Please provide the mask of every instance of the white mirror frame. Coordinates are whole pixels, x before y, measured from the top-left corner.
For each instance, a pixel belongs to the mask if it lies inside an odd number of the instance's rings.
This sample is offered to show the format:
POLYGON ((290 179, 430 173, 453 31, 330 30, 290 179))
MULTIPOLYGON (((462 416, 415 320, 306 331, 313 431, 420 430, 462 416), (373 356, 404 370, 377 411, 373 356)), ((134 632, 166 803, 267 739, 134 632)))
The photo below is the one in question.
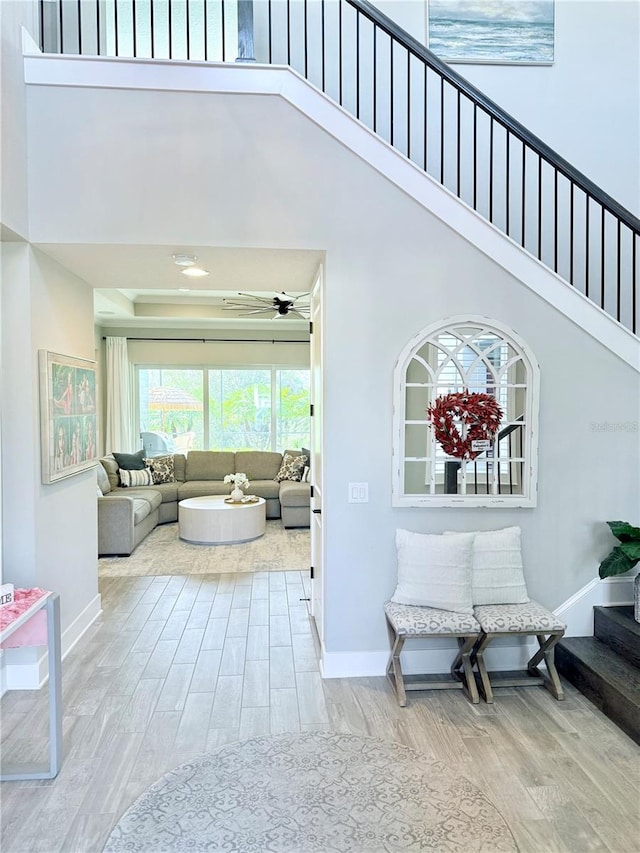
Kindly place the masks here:
POLYGON ((439 321, 428 326, 416 335, 405 347, 399 356, 394 371, 393 396, 393 460, 392 505, 396 507, 417 507, 421 506, 438 507, 535 507, 537 503, 537 468, 540 372, 539 366, 528 345, 509 327, 491 318, 480 315, 457 315, 439 321), (462 326, 480 328, 499 336, 518 353, 525 369, 526 396, 524 418, 525 423, 522 474, 523 484, 521 494, 406 494, 405 489, 405 446, 406 376, 408 367, 416 353, 427 344, 433 343, 436 335, 448 332, 453 333, 462 326))

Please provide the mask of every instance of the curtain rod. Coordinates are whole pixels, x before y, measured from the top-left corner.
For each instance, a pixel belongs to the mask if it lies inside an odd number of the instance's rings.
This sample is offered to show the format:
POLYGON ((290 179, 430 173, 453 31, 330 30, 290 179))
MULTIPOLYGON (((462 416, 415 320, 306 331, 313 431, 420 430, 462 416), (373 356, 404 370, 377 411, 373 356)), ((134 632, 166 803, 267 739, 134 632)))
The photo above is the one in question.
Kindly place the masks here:
MULTIPOLYGON (((164 342, 200 342, 204 343, 211 342, 238 342, 242 343, 247 342, 257 343, 288 344, 308 344, 310 340, 283 340, 267 339, 207 338, 167 338, 145 337, 127 337, 126 340, 139 342, 143 341, 164 342)), ((102 341, 106 340, 108 336, 103 336, 102 341)))

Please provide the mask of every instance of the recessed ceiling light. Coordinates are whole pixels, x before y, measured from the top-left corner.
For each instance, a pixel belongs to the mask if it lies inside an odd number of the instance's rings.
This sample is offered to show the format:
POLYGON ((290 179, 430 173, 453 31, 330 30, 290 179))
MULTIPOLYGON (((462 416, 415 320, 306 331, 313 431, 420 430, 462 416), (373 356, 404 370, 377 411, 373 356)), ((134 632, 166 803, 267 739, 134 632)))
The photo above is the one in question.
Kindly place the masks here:
POLYGON ((181 287, 177 289, 181 292, 190 292, 190 288, 186 287, 181 287))
POLYGON ((97 312, 100 315, 104 316, 108 316, 115 315, 115 311, 106 310, 102 310, 97 312))
POLYGON ((195 266, 191 266, 181 270, 181 274, 192 277, 201 277, 210 275, 209 271, 203 269, 195 266))
POLYGON ((181 253, 177 253, 172 255, 175 264, 179 266, 190 267, 194 265, 196 260, 196 256, 181 253))

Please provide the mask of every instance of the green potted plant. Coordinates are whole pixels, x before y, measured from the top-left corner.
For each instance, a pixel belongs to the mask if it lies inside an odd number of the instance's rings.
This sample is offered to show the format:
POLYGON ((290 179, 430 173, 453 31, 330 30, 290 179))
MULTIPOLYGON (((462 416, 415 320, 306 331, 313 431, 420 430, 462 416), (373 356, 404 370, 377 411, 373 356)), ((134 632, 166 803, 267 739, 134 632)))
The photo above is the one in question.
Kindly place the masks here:
MULTIPOLYGON (((619 540, 620 544, 616 545, 602 562, 599 567, 599 577, 605 578, 623 574, 634 568, 640 560, 640 528, 623 521, 611 521, 606 522, 614 536, 619 540)), ((640 574, 637 574, 634 584, 634 619, 640 623, 640 574)))

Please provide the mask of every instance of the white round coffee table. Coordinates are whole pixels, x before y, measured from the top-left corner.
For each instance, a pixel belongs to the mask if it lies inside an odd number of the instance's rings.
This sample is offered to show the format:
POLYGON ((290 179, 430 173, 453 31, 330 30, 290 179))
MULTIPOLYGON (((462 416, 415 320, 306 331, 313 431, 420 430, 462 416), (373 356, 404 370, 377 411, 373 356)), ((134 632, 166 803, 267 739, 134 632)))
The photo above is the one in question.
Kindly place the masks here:
POLYGON ((232 544, 249 541, 264 535, 266 520, 266 501, 260 497, 256 502, 235 504, 227 503, 224 496, 206 496, 181 500, 178 506, 179 538, 195 544, 232 544))

